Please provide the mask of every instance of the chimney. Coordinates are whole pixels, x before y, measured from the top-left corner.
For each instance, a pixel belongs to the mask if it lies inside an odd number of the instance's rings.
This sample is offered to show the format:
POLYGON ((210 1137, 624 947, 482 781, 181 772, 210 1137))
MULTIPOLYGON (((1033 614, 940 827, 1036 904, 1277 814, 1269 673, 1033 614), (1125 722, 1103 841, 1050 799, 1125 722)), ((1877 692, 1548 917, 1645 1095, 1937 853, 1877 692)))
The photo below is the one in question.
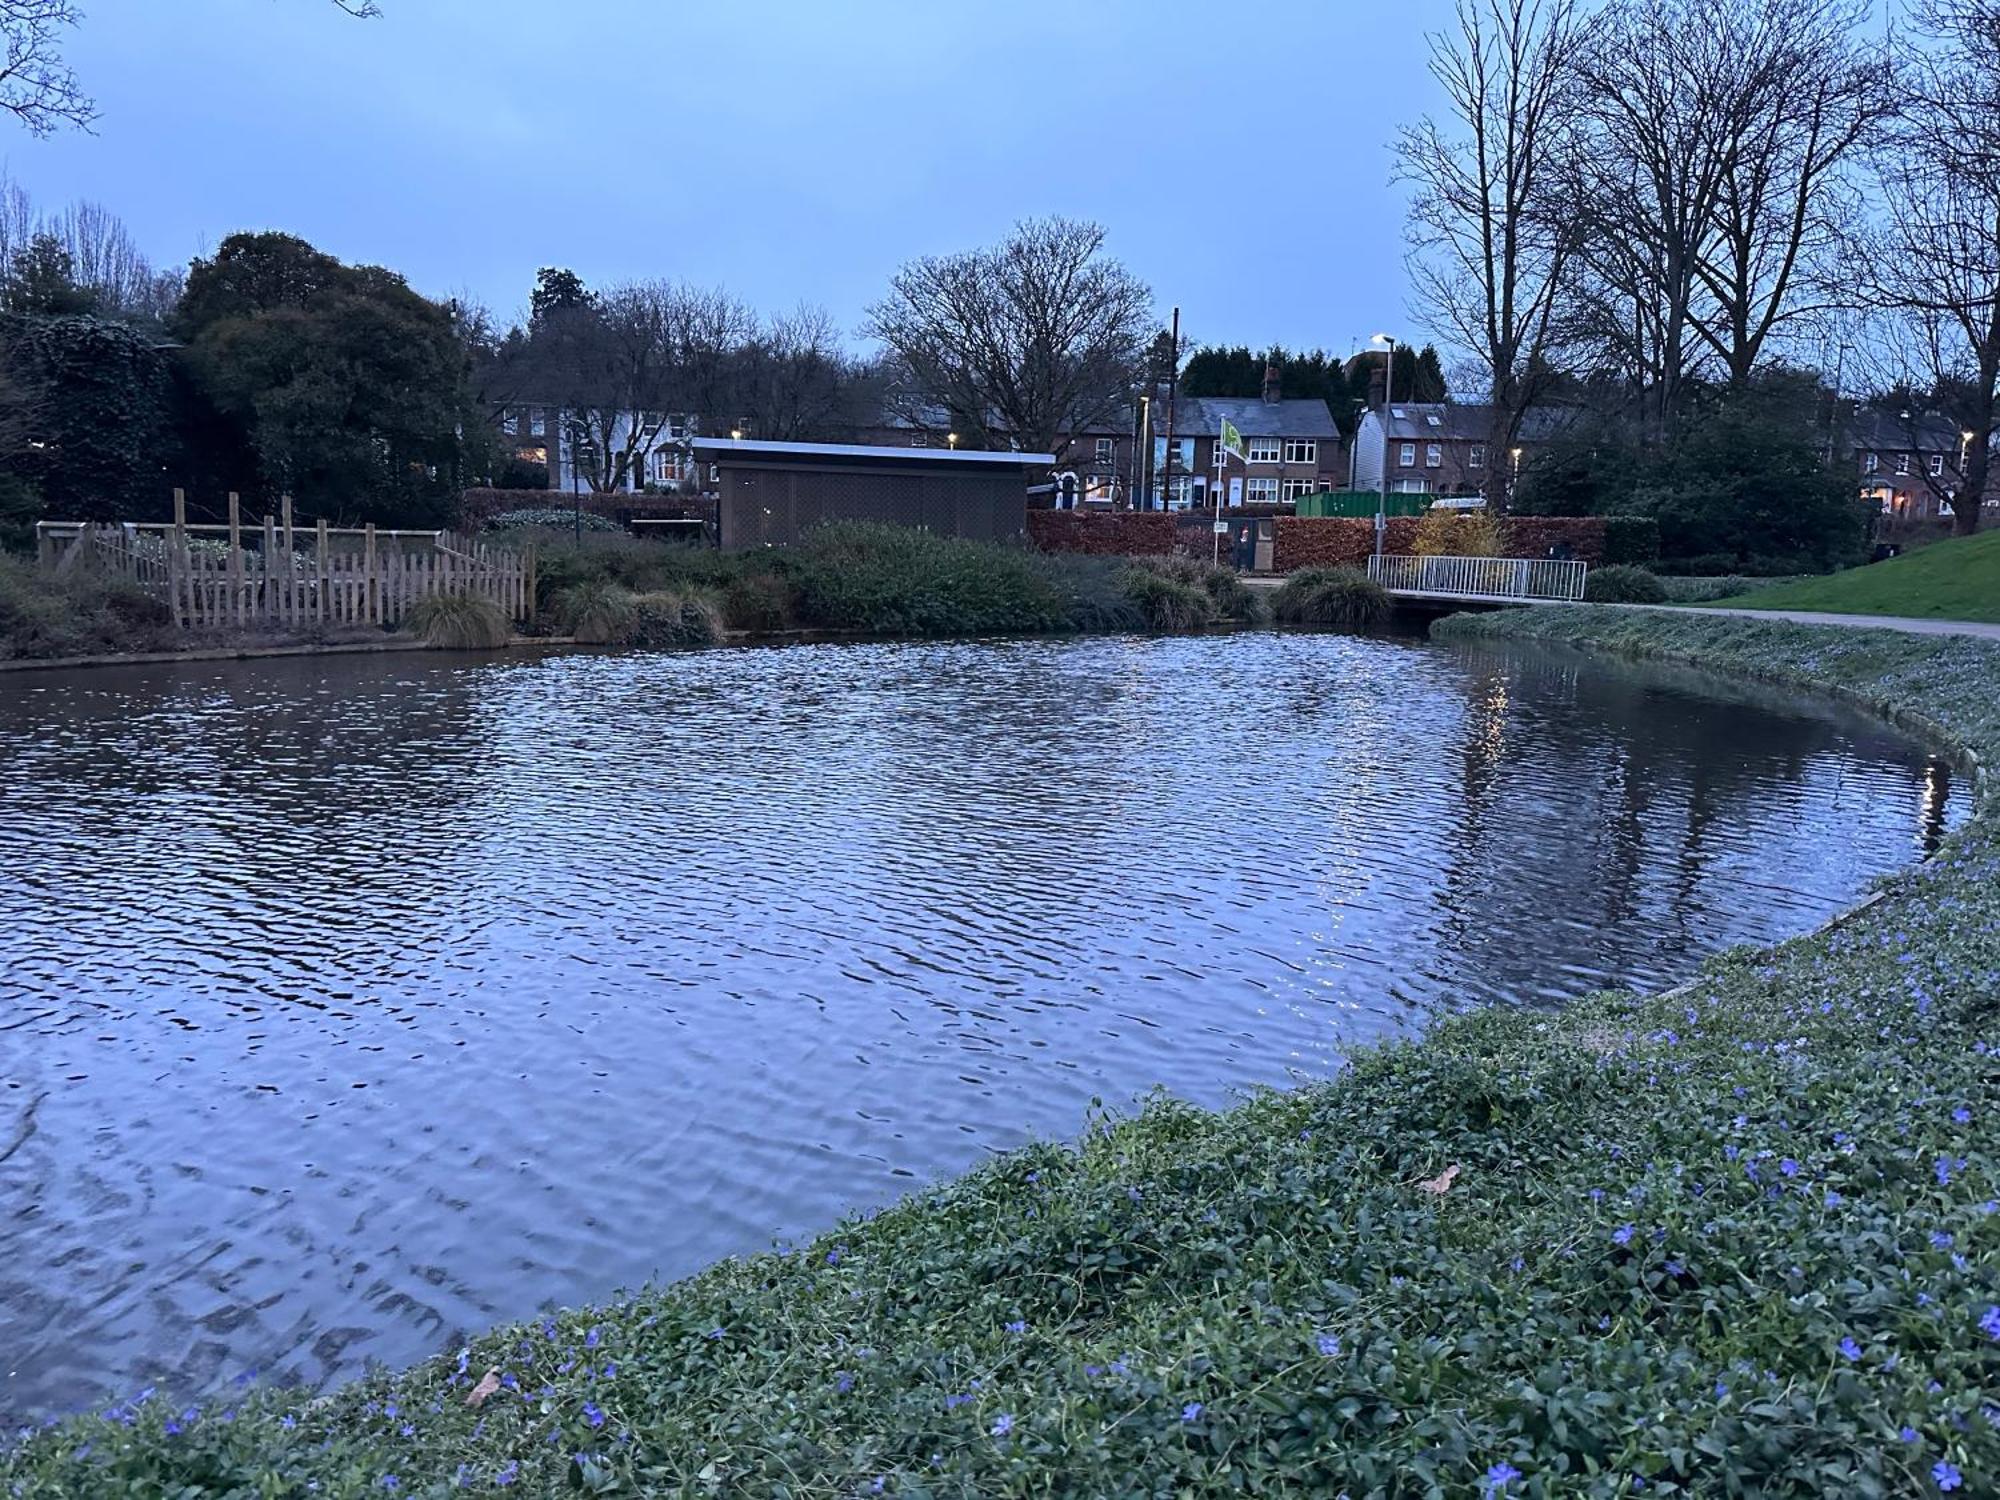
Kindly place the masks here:
POLYGON ((1280 399, 1280 374, 1274 363, 1267 361, 1263 375, 1262 390, 1262 401, 1267 404, 1277 404, 1280 399))

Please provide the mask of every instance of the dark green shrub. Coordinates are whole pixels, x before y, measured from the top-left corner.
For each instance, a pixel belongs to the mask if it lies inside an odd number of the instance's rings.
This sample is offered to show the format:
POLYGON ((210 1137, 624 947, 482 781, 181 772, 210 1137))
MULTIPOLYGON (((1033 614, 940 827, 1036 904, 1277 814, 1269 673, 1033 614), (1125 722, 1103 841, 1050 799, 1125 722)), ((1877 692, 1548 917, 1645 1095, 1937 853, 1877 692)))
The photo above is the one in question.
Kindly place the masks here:
POLYGON ((502 610, 489 600, 469 594, 436 594, 419 601, 407 614, 403 623, 404 630, 418 636, 431 646, 448 649, 491 649, 506 645, 512 634, 511 624, 502 610))
POLYGON ((550 476, 548 465, 512 456, 502 464, 494 480, 495 488, 545 491, 549 490, 550 476))
POLYGON ((852 522, 820 527, 786 555, 783 567, 796 592, 799 623, 831 629, 916 636, 1046 631, 1066 628, 1068 617, 1051 571, 1038 556, 1017 548, 937 537, 925 532, 875 523, 852 522))
POLYGON ((791 628, 794 617, 794 595, 790 584, 776 572, 743 573, 724 582, 720 588, 720 607, 727 629, 753 632, 774 632, 791 628))
POLYGON ((173 624, 171 610, 165 599, 122 580, 107 578, 87 569, 59 578, 41 572, 34 564, 0 554, 0 658, 44 658, 117 652, 169 650, 185 642, 173 624))
POLYGON ((1656 604, 1668 602, 1668 592, 1660 579, 1647 569, 1626 565, 1616 565, 1589 570, 1586 578, 1584 596, 1587 602, 1656 604))
POLYGON ((1378 625, 1388 617, 1392 608, 1390 596, 1381 586, 1355 568, 1333 567, 1304 569, 1289 575, 1276 591, 1271 601, 1272 616, 1283 623, 1363 629, 1378 625))
POLYGON ((1119 587, 1126 598, 1137 610, 1146 630, 1163 633, 1190 631, 1215 623, 1219 613, 1208 591, 1199 585, 1144 566, 1133 566, 1124 571, 1119 587))
POLYGON ((1264 618, 1264 606, 1258 591, 1247 585, 1233 569, 1178 555, 1133 559, 1129 566, 1153 572, 1170 579, 1199 587, 1207 593, 1219 617, 1247 624, 1257 623, 1264 618))
POLYGON ((1651 563, 1660 555, 1660 527, 1658 521, 1648 516, 1611 515, 1605 517, 1604 561, 1606 565, 1651 563))

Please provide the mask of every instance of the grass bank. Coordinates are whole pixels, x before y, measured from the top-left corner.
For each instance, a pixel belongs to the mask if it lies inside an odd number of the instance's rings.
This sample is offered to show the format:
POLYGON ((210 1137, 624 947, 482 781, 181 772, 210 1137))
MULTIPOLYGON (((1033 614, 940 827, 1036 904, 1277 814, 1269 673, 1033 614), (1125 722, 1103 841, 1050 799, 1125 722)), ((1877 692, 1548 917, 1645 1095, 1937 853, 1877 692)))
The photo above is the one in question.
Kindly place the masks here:
POLYGON ((1886 561, 1829 575, 1787 582, 1727 601, 1733 607, 1889 615, 2000 623, 2000 530, 1990 530, 1971 537, 1942 540, 1886 561))
MULTIPOLYGON (((1489 1010, 1440 1023, 1423 1041, 1361 1051, 1339 1079, 1213 1114, 1165 1101, 1064 1144, 1020 1151, 790 1253, 724 1263, 689 1281, 494 1331, 413 1370, 376 1376, 319 1401, 253 1387, 198 1406, 147 1391, 29 1437, 0 1459, 0 1494, 151 1497, 550 1494, 953 1497, 1979 1495, 2000 1483, 2000 1162, 2000 850, 1992 799, 1937 860, 1888 881, 1888 898, 1833 933, 1717 959, 1691 988, 1666 996, 1602 995, 1557 1015, 1489 1010)), ((1850 633, 1657 612, 1572 609, 1447 621, 1449 637, 1530 637, 1683 660, 1840 691, 1922 721, 1983 758, 2000 752, 2000 652, 1976 641, 1850 633)))

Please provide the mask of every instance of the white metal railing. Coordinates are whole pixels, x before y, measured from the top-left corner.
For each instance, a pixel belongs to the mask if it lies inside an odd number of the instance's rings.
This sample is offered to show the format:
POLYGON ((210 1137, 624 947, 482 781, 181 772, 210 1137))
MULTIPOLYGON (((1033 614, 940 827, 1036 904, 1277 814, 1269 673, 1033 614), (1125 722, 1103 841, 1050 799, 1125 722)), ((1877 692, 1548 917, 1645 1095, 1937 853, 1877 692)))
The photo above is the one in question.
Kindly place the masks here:
POLYGON ((1398 593, 1467 597, 1575 601, 1582 600, 1587 566, 1581 560, 1434 556, 1386 555, 1370 557, 1367 574, 1387 590, 1398 593))

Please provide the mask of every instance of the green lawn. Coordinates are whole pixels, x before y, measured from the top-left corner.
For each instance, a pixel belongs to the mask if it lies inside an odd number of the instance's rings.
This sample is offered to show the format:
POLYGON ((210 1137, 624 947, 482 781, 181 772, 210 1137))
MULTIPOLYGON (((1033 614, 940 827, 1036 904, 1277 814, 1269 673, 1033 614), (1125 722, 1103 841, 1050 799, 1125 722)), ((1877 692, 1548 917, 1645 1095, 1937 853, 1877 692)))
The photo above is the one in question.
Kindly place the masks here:
POLYGON ((1941 541, 1895 559, 1828 576, 1804 579, 1759 590, 1753 595, 1725 600, 1730 607, 1891 615, 2000 623, 2000 529, 1965 538, 1941 541))

